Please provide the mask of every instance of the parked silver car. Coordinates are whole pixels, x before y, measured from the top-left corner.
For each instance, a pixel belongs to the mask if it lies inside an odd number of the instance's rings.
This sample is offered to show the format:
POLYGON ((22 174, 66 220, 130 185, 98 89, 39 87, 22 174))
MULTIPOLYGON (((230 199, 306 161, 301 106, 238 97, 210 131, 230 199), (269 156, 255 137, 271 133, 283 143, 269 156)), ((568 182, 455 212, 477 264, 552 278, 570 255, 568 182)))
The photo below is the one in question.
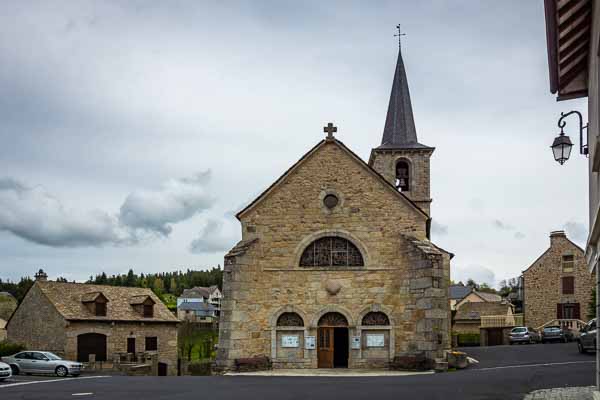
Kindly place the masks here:
POLYGON ((9 364, 13 374, 18 375, 19 373, 34 374, 55 374, 60 377, 64 377, 68 375, 77 376, 81 373, 82 365, 81 363, 65 360, 50 352, 34 351, 24 351, 8 357, 2 357, 3 362, 9 364))
POLYGON ((5 380, 11 377, 12 376, 12 372, 10 367, 9 365, 2 362, 0 362, 0 382, 5 380))
POLYGON ((509 337, 509 342, 511 345, 515 343, 537 343, 541 342, 541 337, 539 333, 530 327, 516 327, 511 330, 509 337))
POLYGON ((578 348, 580 353, 584 353, 590 350, 595 352, 597 347, 596 338, 596 328, 597 320, 598 319, 594 318, 587 323, 580 331, 580 335, 578 339, 578 348))

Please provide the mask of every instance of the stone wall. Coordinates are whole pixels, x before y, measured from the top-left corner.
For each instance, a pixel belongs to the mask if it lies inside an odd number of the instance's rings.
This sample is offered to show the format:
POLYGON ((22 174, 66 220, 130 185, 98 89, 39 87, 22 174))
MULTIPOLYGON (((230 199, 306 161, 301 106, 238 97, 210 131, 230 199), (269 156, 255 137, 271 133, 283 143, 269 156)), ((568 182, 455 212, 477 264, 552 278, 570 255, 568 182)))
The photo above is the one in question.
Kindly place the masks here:
POLYGON ((107 339, 107 358, 110 361, 115 353, 127 353, 127 338, 135 337, 136 352, 145 352, 145 337, 157 337, 158 345, 158 362, 167 364, 168 368, 168 375, 177 375, 177 328, 176 324, 170 323, 110 322, 82 322, 71 322, 66 329, 66 337, 65 356, 70 359, 77 359, 77 336, 81 334, 90 333, 97 333, 106 335, 107 339))
MULTIPOLYGON (((361 336, 361 319, 368 311, 384 311, 390 319, 391 344, 389 359, 398 354, 425 354, 430 358, 439 357, 448 346, 449 312, 448 308, 449 256, 426 241, 426 216, 418 211, 337 145, 329 141, 312 154, 281 183, 256 205, 241 214, 243 240, 225 259, 218 362, 223 366, 231 366, 234 359, 262 355, 273 357, 274 367, 280 361, 287 366, 317 366, 316 350, 303 350, 303 358, 291 364, 287 352, 279 361, 279 350, 273 341, 277 316, 284 312, 295 311, 303 318, 306 336, 317 336, 317 326, 320 316, 331 311, 343 314, 349 322, 349 336, 361 336), (313 241, 323 236, 341 236, 353 242, 363 254, 365 267, 338 267, 334 268, 300 267, 299 260, 303 250, 313 241), (325 209, 321 199, 328 193, 335 193, 341 201, 333 210, 325 209), (334 295, 328 288, 332 286, 341 287, 334 295)), ((361 349, 351 349, 349 366, 368 366, 368 360, 361 356, 361 349)), ((374 360, 380 359, 381 354, 376 353, 374 360)))
POLYGON ((563 232, 557 232, 552 234, 550 238, 551 244, 550 248, 523 273, 524 281, 524 311, 525 323, 529 326, 536 328, 552 320, 557 318, 557 303, 579 303, 581 319, 587 322, 588 307, 591 297, 591 292, 596 278, 588 272, 583 251, 569 240, 563 232), (573 276, 575 284, 575 295, 562 295, 561 278, 567 276, 573 276), (574 255, 575 263, 573 273, 563 273, 562 268, 562 255, 574 255))
POLYGON ((429 149, 393 150, 378 150, 374 149, 370 161, 370 165, 388 181, 394 185, 396 184, 396 165, 400 160, 407 161, 409 165, 410 180, 409 191, 403 193, 416 203, 420 207, 430 215, 430 205, 431 201, 430 190, 430 160, 433 150, 429 149))
POLYGON ((24 299, 7 324, 7 336, 10 341, 25 345, 29 349, 40 350, 54 352, 60 355, 64 355, 65 343, 65 330, 66 322, 35 283, 24 299))

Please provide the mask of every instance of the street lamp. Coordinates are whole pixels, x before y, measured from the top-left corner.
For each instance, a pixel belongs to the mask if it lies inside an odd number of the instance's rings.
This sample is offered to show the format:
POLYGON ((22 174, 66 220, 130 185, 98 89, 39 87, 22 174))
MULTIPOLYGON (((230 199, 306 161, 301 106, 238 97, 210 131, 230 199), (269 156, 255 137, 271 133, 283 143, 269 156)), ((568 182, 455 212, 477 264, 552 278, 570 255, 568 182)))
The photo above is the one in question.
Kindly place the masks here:
POLYGON ((561 130, 559 135, 555 138, 551 147, 553 152, 554 158, 561 165, 569 159, 572 146, 573 146, 569 136, 565 135, 563 129, 566 125, 566 123, 563 119, 572 114, 576 114, 579 118, 580 153, 587 156, 588 152, 588 145, 583 143, 583 130, 588 128, 588 125, 583 126, 583 121, 581 113, 577 111, 571 111, 567 113, 561 113, 561 117, 558 121, 558 126, 561 130))

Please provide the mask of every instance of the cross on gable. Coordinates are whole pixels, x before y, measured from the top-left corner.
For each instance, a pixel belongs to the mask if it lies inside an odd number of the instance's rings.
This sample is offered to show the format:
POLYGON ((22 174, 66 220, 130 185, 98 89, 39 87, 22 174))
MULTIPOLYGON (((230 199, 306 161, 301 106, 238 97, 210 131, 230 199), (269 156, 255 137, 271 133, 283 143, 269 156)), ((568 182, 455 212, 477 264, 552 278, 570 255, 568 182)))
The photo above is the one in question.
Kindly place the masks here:
POLYGON ((337 132, 337 127, 332 124, 334 123, 329 122, 323 129, 326 134, 327 132, 327 139, 331 139, 330 140, 334 138, 333 133, 337 132))

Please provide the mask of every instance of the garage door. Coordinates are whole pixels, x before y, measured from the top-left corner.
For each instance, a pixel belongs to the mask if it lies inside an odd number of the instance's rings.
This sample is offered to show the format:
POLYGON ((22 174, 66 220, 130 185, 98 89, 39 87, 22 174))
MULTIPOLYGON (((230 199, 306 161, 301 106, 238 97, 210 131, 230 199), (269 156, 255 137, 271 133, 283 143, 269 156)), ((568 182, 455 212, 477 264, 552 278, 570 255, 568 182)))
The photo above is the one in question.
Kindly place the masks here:
POLYGON ((106 335, 95 333, 85 333, 87 334, 82 334, 77 337, 77 360, 80 362, 89 362, 89 354, 95 354, 96 361, 106 361, 107 347, 106 335))

